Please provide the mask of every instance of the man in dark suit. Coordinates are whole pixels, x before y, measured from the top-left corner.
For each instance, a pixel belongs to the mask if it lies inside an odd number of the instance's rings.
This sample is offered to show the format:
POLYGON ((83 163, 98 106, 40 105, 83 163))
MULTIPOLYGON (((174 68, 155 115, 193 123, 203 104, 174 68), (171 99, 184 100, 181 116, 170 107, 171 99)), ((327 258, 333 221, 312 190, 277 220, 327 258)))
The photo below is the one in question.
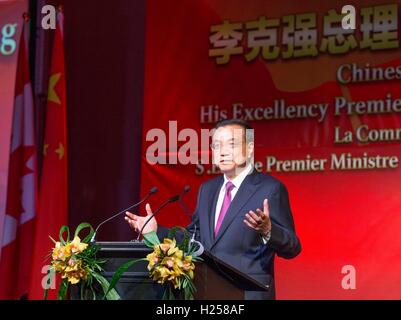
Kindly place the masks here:
MULTIPOLYGON (((246 291, 246 299, 275 299, 274 272, 274 254, 287 259, 293 258, 299 254, 301 250, 300 241, 296 235, 286 187, 279 181, 271 176, 260 173, 253 167, 254 144, 253 139, 253 130, 247 122, 236 119, 220 121, 216 126, 212 136, 212 143, 213 161, 223 174, 202 184, 199 189, 196 209, 192 217, 192 223, 186 228, 192 233, 196 231, 196 237, 206 249, 219 258, 255 279, 269 288, 267 292, 246 291)), ((149 203, 146 206, 147 216, 143 217, 127 212, 126 220, 135 231, 139 231, 152 213, 149 203)), ((157 230, 160 235, 165 234, 165 228, 159 227, 154 217, 145 227, 143 233, 157 230)))

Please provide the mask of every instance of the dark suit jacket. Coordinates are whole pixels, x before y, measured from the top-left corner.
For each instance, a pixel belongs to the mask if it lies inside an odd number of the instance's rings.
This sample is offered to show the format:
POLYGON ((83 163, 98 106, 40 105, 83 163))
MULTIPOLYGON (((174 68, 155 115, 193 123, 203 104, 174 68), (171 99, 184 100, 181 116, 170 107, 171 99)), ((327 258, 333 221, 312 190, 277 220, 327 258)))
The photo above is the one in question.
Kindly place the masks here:
MULTIPOLYGON (((269 291, 265 292, 246 291, 246 299, 275 299, 274 272, 274 254, 287 259, 293 258, 301 252, 301 244, 296 234, 287 191, 284 185, 276 179, 268 175, 254 171, 244 179, 225 216, 218 234, 214 237, 215 210, 220 189, 224 183, 224 179, 222 175, 203 183, 199 189, 196 209, 192 217, 192 222, 187 228, 192 234, 196 230, 196 236, 206 249, 219 258, 262 283, 269 286, 269 291), (271 237, 268 243, 264 244, 260 235, 243 222, 246 213, 250 210, 263 209, 263 201, 266 197, 269 202, 269 211, 272 224, 271 237)), ((159 235, 164 234, 166 229, 160 228, 159 235)))

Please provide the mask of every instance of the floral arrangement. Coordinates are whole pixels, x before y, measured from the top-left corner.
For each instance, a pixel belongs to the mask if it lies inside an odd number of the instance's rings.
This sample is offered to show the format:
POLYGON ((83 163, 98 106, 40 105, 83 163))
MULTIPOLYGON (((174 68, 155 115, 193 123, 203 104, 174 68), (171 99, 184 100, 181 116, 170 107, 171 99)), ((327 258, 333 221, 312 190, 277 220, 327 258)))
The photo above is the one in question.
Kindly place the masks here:
MULTIPOLYGON (((175 227, 171 229, 167 237, 161 243, 156 233, 151 232, 144 235, 144 242, 148 247, 153 248, 153 252, 149 254, 144 258, 129 261, 118 268, 109 283, 102 275, 103 270, 102 266, 107 260, 98 260, 97 255, 100 247, 96 244, 89 243, 94 233, 92 226, 87 223, 81 223, 75 231, 73 239, 70 241, 70 231, 66 225, 61 228, 59 234, 59 242, 50 237, 54 243, 54 247, 50 253, 51 262, 48 272, 48 286, 53 274, 61 274, 61 283, 58 289, 58 300, 66 300, 69 286, 79 286, 81 300, 96 299, 99 295, 99 285, 103 292, 103 299, 114 300, 119 300, 120 296, 114 288, 125 271, 138 262, 143 261, 148 263, 147 268, 152 279, 164 287, 163 299, 193 299, 196 289, 194 284, 195 270, 195 262, 203 260, 199 257, 204 250, 199 243, 190 239, 187 230, 181 227, 175 227), (184 232, 183 240, 178 244, 174 237, 178 229, 184 232), (88 234, 82 241, 78 234, 84 229, 90 229, 88 234), (66 238, 63 237, 66 232, 66 238)), ((48 288, 44 292, 44 299, 47 299, 48 288)))
POLYGON ((161 243, 156 233, 151 232, 144 235, 144 242, 148 247, 153 248, 153 252, 148 254, 146 258, 138 259, 130 261, 122 265, 116 272, 110 283, 110 289, 112 289, 125 271, 135 264, 141 261, 148 261, 148 266, 149 276, 156 282, 162 285, 164 289, 163 299, 175 299, 177 298, 189 300, 193 300, 196 289, 193 281, 195 276, 195 262, 201 261, 200 255, 203 250, 199 250, 197 241, 190 241, 188 233, 185 228, 175 227, 170 230, 167 238, 161 243), (183 240, 178 245, 174 236, 178 229, 182 230, 184 234, 183 240))
MULTIPOLYGON (((105 294, 103 298, 111 300, 117 300, 121 298, 114 289, 110 288, 110 284, 101 274, 103 270, 101 265, 106 262, 98 260, 96 256, 99 249, 99 245, 93 244, 89 245, 89 242, 93 235, 94 231, 91 225, 87 223, 81 223, 77 228, 74 234, 74 238, 70 242, 70 232, 67 226, 61 227, 59 234, 59 242, 50 237, 55 245, 50 254, 51 260, 50 268, 47 275, 60 274, 62 279, 58 291, 58 300, 66 300, 67 291, 70 285, 80 285, 80 289, 81 299, 96 299, 96 283, 100 286, 105 294), (82 241, 78 234, 84 229, 89 229, 89 233, 82 241), (62 234, 67 233, 66 239, 62 234)), ((47 299, 48 287, 44 294, 44 299, 47 299)), ((48 276, 48 286, 52 278, 48 276)))

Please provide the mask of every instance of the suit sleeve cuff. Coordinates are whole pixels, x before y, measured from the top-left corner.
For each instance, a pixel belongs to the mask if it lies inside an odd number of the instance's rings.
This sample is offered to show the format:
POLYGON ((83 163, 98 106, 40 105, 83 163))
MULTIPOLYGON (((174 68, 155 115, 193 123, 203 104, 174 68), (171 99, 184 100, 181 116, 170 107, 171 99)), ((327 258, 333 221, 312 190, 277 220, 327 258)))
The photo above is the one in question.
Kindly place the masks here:
POLYGON ((269 241, 271 237, 271 230, 266 234, 268 235, 262 235, 262 237, 261 235, 262 241, 264 244, 264 245, 268 244, 269 241))

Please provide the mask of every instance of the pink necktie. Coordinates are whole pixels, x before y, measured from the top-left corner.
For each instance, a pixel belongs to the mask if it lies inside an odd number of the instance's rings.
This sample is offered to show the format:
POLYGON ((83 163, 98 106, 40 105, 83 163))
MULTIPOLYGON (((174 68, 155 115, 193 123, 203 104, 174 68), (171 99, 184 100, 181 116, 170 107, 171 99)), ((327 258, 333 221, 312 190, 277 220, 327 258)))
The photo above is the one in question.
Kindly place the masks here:
POLYGON ((228 181, 225 186, 226 190, 223 202, 218 219, 217 223, 215 227, 214 234, 216 238, 216 234, 217 235, 220 228, 225 215, 230 205, 231 201, 231 192, 234 187, 235 187, 233 183, 230 181, 228 181))

